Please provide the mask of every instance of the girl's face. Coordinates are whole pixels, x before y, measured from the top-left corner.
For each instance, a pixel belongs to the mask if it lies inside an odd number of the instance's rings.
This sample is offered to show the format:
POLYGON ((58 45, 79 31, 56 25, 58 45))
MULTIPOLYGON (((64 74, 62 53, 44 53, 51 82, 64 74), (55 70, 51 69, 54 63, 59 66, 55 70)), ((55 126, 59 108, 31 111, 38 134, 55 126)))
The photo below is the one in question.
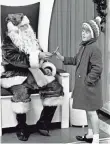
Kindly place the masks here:
POLYGON ((87 41, 91 39, 92 37, 91 33, 89 29, 82 28, 82 41, 87 41))
POLYGON ((46 75, 51 76, 52 76, 52 72, 49 68, 45 68, 44 70, 46 75))

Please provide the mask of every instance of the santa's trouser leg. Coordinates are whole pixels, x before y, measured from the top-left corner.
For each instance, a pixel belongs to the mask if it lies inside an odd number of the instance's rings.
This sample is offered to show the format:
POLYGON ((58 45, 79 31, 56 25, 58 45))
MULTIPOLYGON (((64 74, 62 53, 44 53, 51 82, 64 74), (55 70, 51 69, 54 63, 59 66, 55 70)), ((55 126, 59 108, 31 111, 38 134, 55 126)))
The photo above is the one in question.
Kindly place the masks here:
POLYGON ((42 135, 46 136, 50 136, 49 131, 49 126, 51 123, 51 121, 53 117, 56 110, 57 106, 44 106, 43 110, 42 110, 40 118, 37 123, 36 126, 38 132, 42 135))
POLYGON ((29 137, 28 126, 27 128, 26 119, 26 113, 22 114, 16 114, 16 118, 18 123, 16 127, 16 134, 19 140, 23 141, 27 141, 29 137))
POLYGON ((16 112, 16 119, 18 123, 16 127, 16 134, 19 140, 23 141, 27 141, 29 137, 28 127, 26 123, 26 114, 29 110, 30 104, 30 97, 28 93, 28 89, 23 85, 18 85, 11 87, 10 91, 11 90, 13 94, 13 97, 11 99, 12 109, 15 114, 16 112))

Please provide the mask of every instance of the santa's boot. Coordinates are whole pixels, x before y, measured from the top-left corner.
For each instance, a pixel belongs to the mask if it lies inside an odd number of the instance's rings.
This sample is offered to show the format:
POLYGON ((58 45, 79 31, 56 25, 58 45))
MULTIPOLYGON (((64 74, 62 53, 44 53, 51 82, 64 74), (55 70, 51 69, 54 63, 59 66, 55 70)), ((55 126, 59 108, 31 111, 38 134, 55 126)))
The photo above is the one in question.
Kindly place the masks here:
POLYGON ((26 114, 25 113, 23 114, 18 114, 17 113, 16 118, 18 122, 18 126, 17 124, 16 129, 16 131, 17 129, 16 134, 19 140, 23 141, 27 141, 29 137, 28 127, 26 123, 26 114))
POLYGON ((50 136, 49 131, 49 126, 54 115, 55 111, 57 107, 58 106, 52 106, 48 107, 50 106, 45 106, 42 111, 41 114, 40 118, 36 124, 36 128, 37 132, 39 132, 41 135, 46 136, 50 136))

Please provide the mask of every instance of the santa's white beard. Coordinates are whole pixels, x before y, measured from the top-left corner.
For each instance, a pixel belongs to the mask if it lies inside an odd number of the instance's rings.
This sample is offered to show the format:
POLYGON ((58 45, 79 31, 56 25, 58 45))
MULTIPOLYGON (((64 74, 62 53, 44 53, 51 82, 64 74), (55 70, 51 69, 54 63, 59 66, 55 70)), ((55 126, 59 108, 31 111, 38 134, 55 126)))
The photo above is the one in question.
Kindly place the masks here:
POLYGON ((8 35, 12 41, 15 45, 15 46, 19 48, 19 50, 25 52, 26 54, 30 54, 30 52, 33 52, 39 49, 39 46, 38 39, 36 39, 36 36, 31 26, 29 24, 28 27, 26 30, 22 30, 18 29, 18 31, 12 31, 8 33, 8 35))

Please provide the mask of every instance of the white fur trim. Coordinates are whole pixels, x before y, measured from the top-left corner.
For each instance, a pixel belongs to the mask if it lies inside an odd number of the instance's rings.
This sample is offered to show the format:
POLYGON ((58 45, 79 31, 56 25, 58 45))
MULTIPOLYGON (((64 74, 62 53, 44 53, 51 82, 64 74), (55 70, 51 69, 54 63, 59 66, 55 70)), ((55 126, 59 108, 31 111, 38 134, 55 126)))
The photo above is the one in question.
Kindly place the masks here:
POLYGON ((45 98, 43 101, 42 99, 43 106, 55 106, 62 105, 63 100, 63 96, 59 96, 61 97, 57 97, 45 98))
POLYGON ((48 82, 46 78, 45 77, 45 76, 42 71, 38 68, 29 68, 29 69, 33 76, 38 86, 42 87, 43 86, 48 84, 48 82))
POLYGON ((99 23, 100 25, 101 19, 101 18, 102 17, 98 16, 95 18, 99 23))
POLYGON ((12 31, 18 31, 18 27, 13 25, 13 24, 10 20, 7 24, 7 28, 9 33, 12 31))
POLYGON ((87 23, 83 23, 83 25, 86 25, 89 29, 91 33, 92 38, 94 38, 94 34, 92 29, 90 25, 87 23))
POLYGON ((55 77, 53 76, 52 76, 45 75, 45 77, 48 83, 51 83, 54 79, 55 81, 55 77))
POLYGON ((30 102, 12 102, 12 109, 15 113, 19 114, 22 113, 20 114, 27 113, 29 111, 30 107, 30 102))
POLYGON ((38 50, 34 51, 36 52, 30 52, 29 59, 31 69, 32 68, 39 68, 39 55, 40 51, 38 50))
POLYGON ((25 76, 15 76, 13 77, 5 78, 1 78, 1 86, 4 88, 8 88, 12 86, 21 84, 25 81, 27 77, 25 76))
POLYGON ((0 68, 0 78, 2 74, 4 72, 5 72, 4 66, 1 65, 0 68))
POLYGON ((98 37, 100 32, 100 31, 98 26, 96 22, 93 20, 91 20, 92 24, 93 22, 96 27, 98 31, 98 37))
POLYGON ((42 68, 45 69, 47 67, 51 67, 52 69, 52 76, 55 76, 56 74, 56 67, 54 66, 55 65, 50 62, 45 62, 42 64, 42 68))
POLYGON ((27 24, 31 23, 30 22, 28 18, 26 17, 28 16, 24 16, 20 24, 18 25, 21 26, 27 24))

